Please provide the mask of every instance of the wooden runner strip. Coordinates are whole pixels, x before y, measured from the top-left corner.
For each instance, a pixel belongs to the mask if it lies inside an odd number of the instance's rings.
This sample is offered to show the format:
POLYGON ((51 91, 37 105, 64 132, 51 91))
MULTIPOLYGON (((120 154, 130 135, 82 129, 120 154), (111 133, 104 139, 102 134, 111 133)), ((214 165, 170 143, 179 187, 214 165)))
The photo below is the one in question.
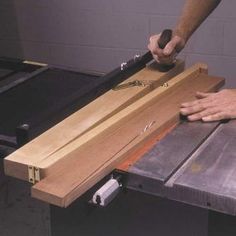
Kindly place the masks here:
POLYGON ((47 177, 32 187, 32 196, 42 200, 62 207, 66 207, 83 193, 109 173, 123 160, 133 151, 155 135, 163 130, 179 121, 179 107, 181 103, 195 98, 196 91, 201 91, 205 92, 218 90, 225 81, 221 78, 215 78, 208 76, 205 72, 189 73, 192 68, 169 81, 169 87, 160 87, 155 90, 101 124, 89 132, 75 140, 62 149, 55 153, 53 159, 58 161, 49 167, 48 163, 41 164, 40 168, 49 173, 47 177))
POLYGON ((126 107, 155 88, 166 82, 171 78, 183 71, 184 67, 184 61, 178 60, 174 68, 167 72, 161 72, 154 67, 149 66, 129 78, 126 82, 137 80, 150 81, 154 82, 148 86, 142 87, 136 87, 115 91, 112 90, 106 93, 88 105, 56 125, 9 156, 5 160, 5 170, 6 174, 15 177, 25 180, 28 180, 28 166, 34 166, 42 161, 46 159, 50 159, 50 156, 61 148, 110 117, 126 107))

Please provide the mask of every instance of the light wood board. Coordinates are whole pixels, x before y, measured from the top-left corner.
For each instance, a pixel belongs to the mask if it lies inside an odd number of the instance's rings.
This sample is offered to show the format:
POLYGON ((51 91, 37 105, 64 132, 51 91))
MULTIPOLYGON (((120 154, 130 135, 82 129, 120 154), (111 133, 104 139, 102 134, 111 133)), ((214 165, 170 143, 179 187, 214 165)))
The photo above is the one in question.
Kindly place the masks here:
MULTIPOLYGON (((106 93, 88 105, 56 125, 9 156, 5 160, 5 173, 8 175, 19 178, 24 180, 28 180, 28 166, 36 166, 40 167, 41 163, 45 168, 45 162, 50 161, 49 165, 54 163, 53 155, 59 150, 75 139, 81 136, 102 122, 126 107, 146 94, 167 81, 184 70, 184 61, 178 60, 174 68, 167 72, 161 72, 156 69, 155 66, 150 66, 142 70, 129 78, 126 82, 137 80, 153 81, 152 85, 144 87, 134 87, 117 91, 112 90, 106 93)), ((41 173, 41 178, 44 178, 44 172, 41 173)))

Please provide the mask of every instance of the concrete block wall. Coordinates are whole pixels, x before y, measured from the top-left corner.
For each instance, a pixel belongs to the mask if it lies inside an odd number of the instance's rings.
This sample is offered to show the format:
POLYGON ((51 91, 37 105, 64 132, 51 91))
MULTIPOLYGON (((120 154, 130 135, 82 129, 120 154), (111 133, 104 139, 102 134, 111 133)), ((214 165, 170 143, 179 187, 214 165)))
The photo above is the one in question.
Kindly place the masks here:
MULTIPOLYGON (((145 52, 148 41, 150 35, 161 31, 165 28, 172 28, 176 22, 183 6, 184 0, 85 0, 42 0, 38 1, 30 0, 1 0, 0 5, 0 56, 16 57, 45 62, 50 64, 78 70, 87 70, 107 72, 137 54, 145 52)), ((203 24, 193 36, 180 56, 186 59, 187 66, 199 61, 209 64, 209 73, 227 77, 227 87, 236 86, 236 48, 234 44, 234 40, 236 25, 236 1, 232 0, 222 1, 222 3, 203 24)))

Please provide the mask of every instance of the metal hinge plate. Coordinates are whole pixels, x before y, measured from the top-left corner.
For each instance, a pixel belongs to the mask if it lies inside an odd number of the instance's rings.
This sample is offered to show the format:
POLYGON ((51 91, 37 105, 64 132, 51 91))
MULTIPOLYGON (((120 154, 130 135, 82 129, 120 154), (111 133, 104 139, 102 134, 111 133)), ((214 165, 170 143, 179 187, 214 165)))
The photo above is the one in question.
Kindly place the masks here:
POLYGON ((142 87, 154 85, 152 84, 156 82, 152 80, 135 80, 133 81, 132 81, 125 83, 120 84, 113 88, 114 91, 115 89, 115 91, 124 89, 132 87, 142 87))
POLYGON ((34 184, 40 181, 40 171, 38 167, 30 166, 28 166, 28 179, 30 183, 34 184))

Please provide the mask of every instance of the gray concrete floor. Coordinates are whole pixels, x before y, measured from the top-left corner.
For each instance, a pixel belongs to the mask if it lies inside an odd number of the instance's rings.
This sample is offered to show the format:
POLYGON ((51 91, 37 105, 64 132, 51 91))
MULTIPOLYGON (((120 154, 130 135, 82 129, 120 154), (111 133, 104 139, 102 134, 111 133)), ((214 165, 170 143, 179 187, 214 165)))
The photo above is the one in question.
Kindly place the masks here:
POLYGON ((0 236, 51 236, 50 223, 50 209, 49 205, 41 202, 30 197, 30 184, 15 179, 10 177, 6 177, 3 173, 2 160, 0 162, 0 236))

